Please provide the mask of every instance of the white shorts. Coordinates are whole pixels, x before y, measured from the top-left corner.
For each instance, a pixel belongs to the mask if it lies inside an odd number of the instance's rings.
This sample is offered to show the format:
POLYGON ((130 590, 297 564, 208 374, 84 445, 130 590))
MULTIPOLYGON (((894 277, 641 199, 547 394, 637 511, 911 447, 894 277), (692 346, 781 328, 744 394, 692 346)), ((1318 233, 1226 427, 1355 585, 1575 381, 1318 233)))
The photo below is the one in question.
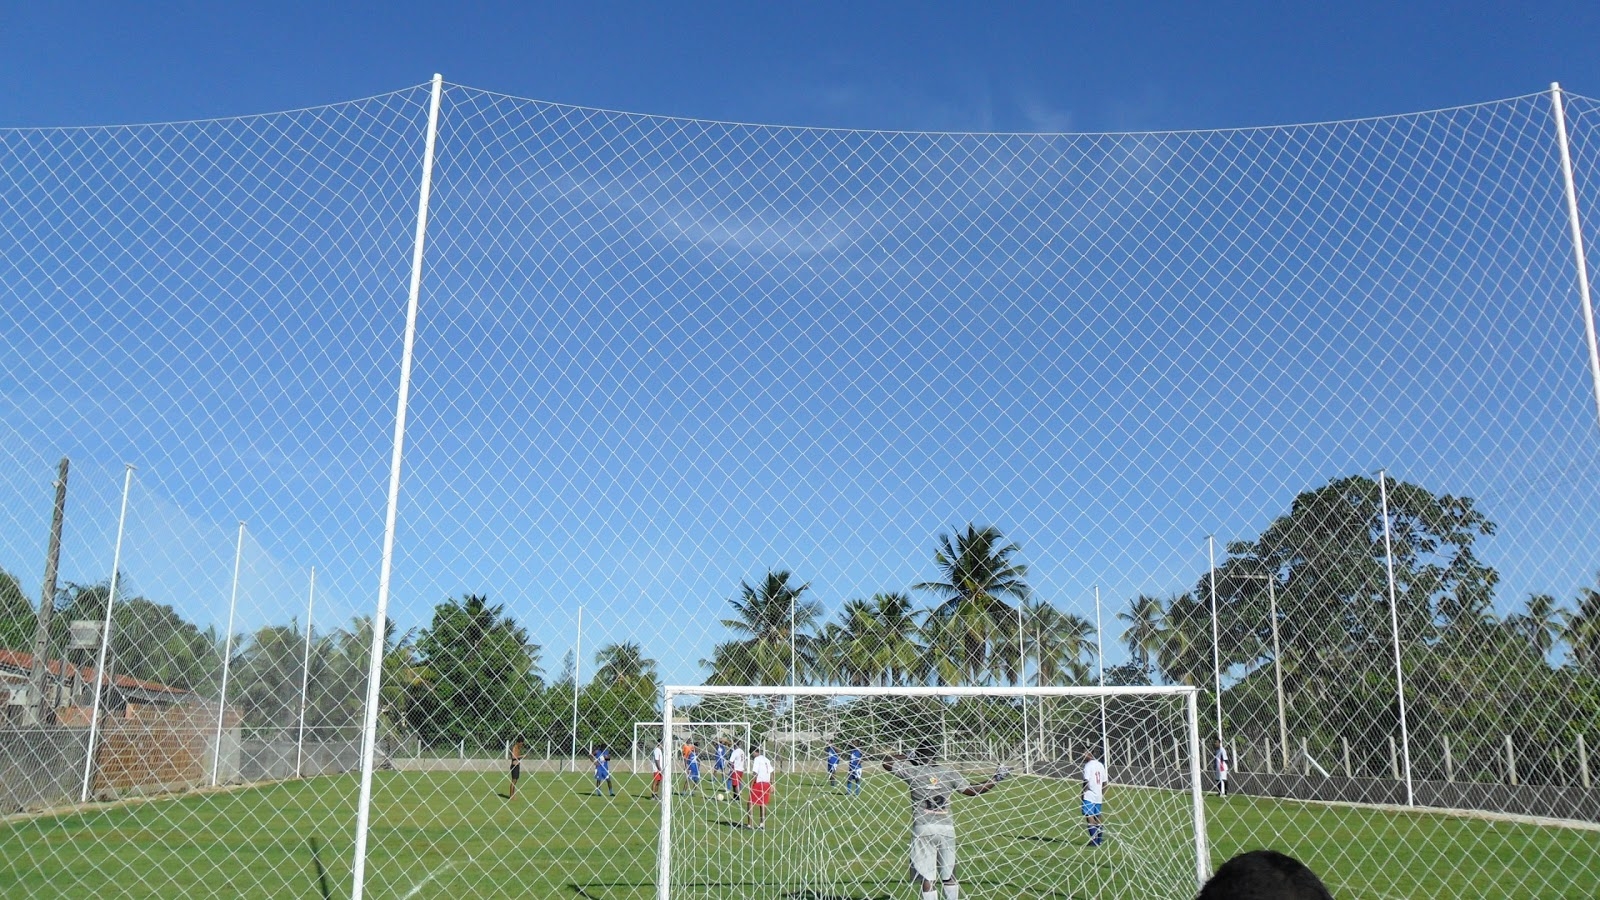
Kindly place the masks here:
POLYGON ((953 881, 956 857, 954 833, 937 832, 913 833, 910 846, 910 880, 948 881, 953 881))

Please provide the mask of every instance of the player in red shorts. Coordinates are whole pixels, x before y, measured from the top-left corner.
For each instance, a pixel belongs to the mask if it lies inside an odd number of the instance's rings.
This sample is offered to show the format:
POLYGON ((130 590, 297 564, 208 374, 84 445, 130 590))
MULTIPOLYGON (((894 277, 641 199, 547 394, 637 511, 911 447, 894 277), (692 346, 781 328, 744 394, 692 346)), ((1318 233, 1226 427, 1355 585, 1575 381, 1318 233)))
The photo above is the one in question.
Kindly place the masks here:
POLYGON ((663 779, 662 760, 662 748, 659 740, 653 748, 652 755, 653 772, 651 785, 652 799, 659 799, 660 790, 663 779))
POLYGON ((730 758, 731 769, 730 778, 731 793, 735 802, 739 801, 743 778, 746 768, 746 761, 744 747, 734 744, 730 758))
POLYGON ((751 762, 752 781, 749 794, 749 805, 745 811, 745 828, 765 829, 767 810, 772 798, 772 765, 760 747, 756 747, 751 762), (753 824, 752 817, 756 809, 760 809, 759 824, 753 824))

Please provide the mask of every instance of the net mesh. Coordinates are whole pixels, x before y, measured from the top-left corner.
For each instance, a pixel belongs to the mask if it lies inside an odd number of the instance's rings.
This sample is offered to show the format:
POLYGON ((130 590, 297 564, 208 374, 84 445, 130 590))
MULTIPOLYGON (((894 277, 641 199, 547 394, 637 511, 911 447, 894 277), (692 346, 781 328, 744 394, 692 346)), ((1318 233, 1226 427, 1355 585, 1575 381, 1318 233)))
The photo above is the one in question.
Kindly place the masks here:
MULTIPOLYGON (((1588 896, 1600 875, 1595 743, 1600 740, 1600 505, 1595 402, 1551 94, 1357 121, 1223 131, 1085 135, 924 134, 739 125, 585 109, 446 84, 441 102, 387 620, 370 806, 359 809, 360 743, 430 87, 271 116, 135 126, 0 131, 0 696, 0 876, 27 896, 349 894, 363 828, 367 895, 654 895, 659 820, 629 751, 634 723, 660 719, 660 685, 1195 685, 1209 771, 1219 744, 1231 763, 1226 795, 1206 798, 1212 862, 1260 845, 1295 854, 1350 897, 1588 896), (71 459, 58 568, 47 561, 58 459, 71 459), (593 748, 611 749, 620 798, 592 798, 593 748), (97 657, 110 599, 108 662, 97 657)), ((1593 244, 1599 103, 1563 94, 1578 206, 1593 244)), ((1165 764, 1154 743, 1108 750, 1114 771, 1165 764)))
MULTIPOLYGON (((668 837, 668 897, 856 897, 916 893, 924 876, 940 883, 948 873, 959 879, 963 897, 1053 897, 1069 891, 1094 896, 1193 897, 1196 885, 1198 767, 1190 766, 1199 741, 1182 694, 908 696, 902 691, 863 697, 848 688, 798 696, 752 686, 727 694, 759 720, 755 736, 721 782, 688 780, 662 812, 668 837), (1102 758, 1110 745, 1128 757, 1115 768, 1116 788, 1101 788, 1099 813, 1085 817, 1085 751, 1102 758), (951 870, 917 853, 918 835, 950 835, 951 870), (763 776, 757 757, 770 767, 769 789, 754 786, 763 776)), ((670 697, 673 716, 696 709, 707 698, 690 693, 670 697)))

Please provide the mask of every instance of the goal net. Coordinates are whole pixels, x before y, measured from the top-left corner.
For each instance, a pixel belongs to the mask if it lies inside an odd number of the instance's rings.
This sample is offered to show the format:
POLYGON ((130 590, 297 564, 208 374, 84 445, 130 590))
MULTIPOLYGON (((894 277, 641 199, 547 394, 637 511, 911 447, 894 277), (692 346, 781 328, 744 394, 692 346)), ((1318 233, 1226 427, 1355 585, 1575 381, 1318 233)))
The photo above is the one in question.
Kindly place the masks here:
POLYGON ((753 747, 741 791, 722 799, 705 794, 662 797, 657 895, 658 899, 901 896, 914 876, 912 831, 954 829, 956 874, 966 898, 1095 897, 1188 898, 1207 869, 1194 688, 898 688, 699 686, 666 689, 661 735, 676 734, 675 719, 710 701, 738 701, 754 723, 753 747), (1085 816, 1085 762, 1091 754, 1110 770, 1097 820, 1085 816), (756 786, 770 766, 770 789, 756 786))

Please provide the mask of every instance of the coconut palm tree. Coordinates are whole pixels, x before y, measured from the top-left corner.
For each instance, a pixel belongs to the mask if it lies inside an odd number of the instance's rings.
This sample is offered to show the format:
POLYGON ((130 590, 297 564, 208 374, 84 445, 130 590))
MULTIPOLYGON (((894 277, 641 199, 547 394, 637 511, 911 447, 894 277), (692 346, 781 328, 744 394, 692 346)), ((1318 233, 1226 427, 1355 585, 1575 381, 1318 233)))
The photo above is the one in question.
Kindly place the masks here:
POLYGON ((1527 598, 1522 612, 1512 614, 1506 618, 1505 625, 1512 634, 1525 641, 1540 659, 1547 659, 1562 634, 1562 612, 1557 608, 1555 598, 1548 594, 1533 594, 1527 598))
POLYGON ((736 617, 721 622, 737 635, 741 650, 726 649, 722 654, 723 663, 737 663, 744 667, 743 674, 714 670, 714 677, 727 680, 722 683, 787 684, 792 679, 797 683, 806 676, 807 660, 814 650, 814 638, 810 633, 822 615, 821 603, 802 598, 809 584, 793 585, 789 571, 771 570, 755 585, 742 582, 739 597, 730 601, 736 617), (795 665, 791 669, 791 636, 795 654, 795 665))
POLYGON ((969 524, 965 532, 953 537, 941 533, 934 561, 941 580, 918 583, 912 588, 933 593, 942 601, 928 612, 922 627, 933 655, 928 661, 929 672, 943 683, 973 682, 997 674, 993 656, 997 639, 1002 641, 1007 619, 1014 621, 1016 611, 1002 600, 1003 596, 1025 601, 1031 592, 1026 580, 1028 566, 1012 561, 1020 546, 1004 542, 999 530, 990 526, 979 527, 969 524))
POLYGON ((1166 601, 1161 618, 1157 656, 1157 665, 1164 679, 1171 683, 1194 685, 1204 684, 1211 669, 1211 639, 1208 608, 1189 593, 1173 595, 1166 601))
POLYGON ((632 642, 606 644, 595 653, 595 661, 598 667, 594 677, 595 683, 614 688, 646 690, 653 695, 658 679, 657 661, 644 656, 641 644, 632 642))
POLYGON ((877 593, 871 600, 873 616, 878 626, 879 645, 876 658, 883 685, 908 684, 914 677, 922 650, 916 639, 917 633, 916 615, 910 598, 902 593, 877 593))
POLYGON ((1149 595, 1141 594, 1130 603, 1129 611, 1117 613, 1116 618, 1130 625, 1122 632, 1120 639, 1127 646, 1134 661, 1142 667, 1148 668, 1161 645, 1162 620, 1164 611, 1160 599, 1149 595))
POLYGON ((1560 638, 1571 648, 1572 659, 1578 666, 1593 672, 1600 672, 1600 591, 1587 587, 1579 589, 1577 609, 1564 612, 1560 638))
POLYGON ((1046 685, 1081 684, 1091 681, 1091 663, 1097 656, 1094 624, 1084 617, 1062 611, 1048 604, 1041 604, 1029 608, 1025 616, 1028 645, 1035 658, 1039 682, 1046 685))

